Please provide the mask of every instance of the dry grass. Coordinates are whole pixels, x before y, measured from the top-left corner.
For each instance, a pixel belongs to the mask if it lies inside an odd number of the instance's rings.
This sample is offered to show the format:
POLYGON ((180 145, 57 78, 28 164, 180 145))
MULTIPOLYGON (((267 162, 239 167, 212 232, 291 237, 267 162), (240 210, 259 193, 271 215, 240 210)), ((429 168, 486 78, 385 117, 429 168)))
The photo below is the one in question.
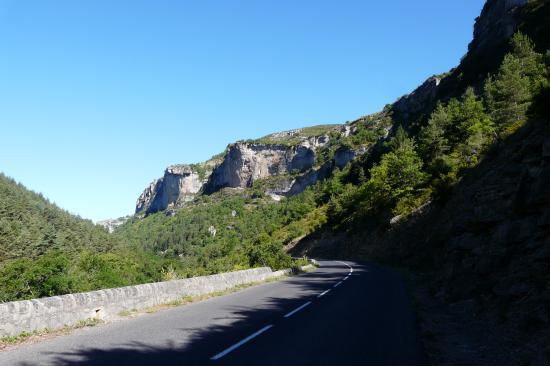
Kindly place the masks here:
POLYGON ((66 326, 59 329, 50 329, 48 328, 31 332, 24 332, 14 336, 8 336, 0 338, 0 351, 4 351, 9 348, 28 343, 35 343, 46 339, 69 334, 74 330, 89 327, 93 327, 103 323, 103 321, 99 319, 92 318, 80 321, 76 324, 71 326, 66 326))

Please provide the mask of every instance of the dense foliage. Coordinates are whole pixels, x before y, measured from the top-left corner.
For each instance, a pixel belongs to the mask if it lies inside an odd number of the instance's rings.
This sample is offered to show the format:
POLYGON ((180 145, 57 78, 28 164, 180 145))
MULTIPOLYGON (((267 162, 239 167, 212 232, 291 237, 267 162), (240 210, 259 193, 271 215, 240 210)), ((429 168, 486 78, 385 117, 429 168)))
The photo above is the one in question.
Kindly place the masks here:
POLYGON ((78 218, 52 204, 40 195, 28 190, 0 173, 0 262, 5 259, 23 257, 34 258, 52 249, 56 249, 70 252, 88 248, 99 251, 110 251, 118 245, 117 239, 109 235, 103 228, 96 226, 90 221, 78 218))
POLYGON ((186 275, 205 274, 247 268, 251 266, 267 265, 276 269, 291 266, 290 257, 282 252, 282 242, 287 236, 282 229, 287 226, 293 230, 293 235, 300 235, 307 225, 297 228, 293 223, 308 216, 315 207, 315 201, 311 190, 297 197, 277 203, 268 198, 258 197, 252 194, 255 190, 250 190, 244 194, 228 194, 221 192, 208 196, 202 196, 199 200, 177 212, 174 216, 168 216, 164 213, 158 213, 142 219, 133 220, 124 225, 115 234, 123 240, 150 251, 169 258, 178 257, 184 264, 186 275), (271 236, 276 233, 279 239, 271 240, 271 236))
POLYGON ((130 246, 117 237, 109 234, 105 229, 62 210, 38 194, 28 190, 14 181, 0 174, 0 301, 24 299, 157 281, 173 276, 176 270, 184 271, 181 263, 173 259, 161 258, 130 246))

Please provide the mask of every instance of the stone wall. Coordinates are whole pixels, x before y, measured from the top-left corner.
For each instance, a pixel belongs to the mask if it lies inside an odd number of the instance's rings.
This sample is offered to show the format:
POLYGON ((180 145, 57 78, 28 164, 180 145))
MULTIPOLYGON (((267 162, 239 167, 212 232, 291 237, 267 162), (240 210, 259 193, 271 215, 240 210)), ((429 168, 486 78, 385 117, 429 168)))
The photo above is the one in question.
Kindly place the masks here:
POLYGON ((181 297, 202 295, 225 290, 239 285, 256 282, 288 274, 291 270, 285 270, 274 272, 268 267, 260 268, 178 280, 102 290, 37 299, 11 302, 0 304, 0 337, 17 335, 23 332, 30 332, 43 329, 56 329, 76 324, 80 321, 92 318, 107 320, 117 318, 122 311, 138 310, 180 299, 181 297))

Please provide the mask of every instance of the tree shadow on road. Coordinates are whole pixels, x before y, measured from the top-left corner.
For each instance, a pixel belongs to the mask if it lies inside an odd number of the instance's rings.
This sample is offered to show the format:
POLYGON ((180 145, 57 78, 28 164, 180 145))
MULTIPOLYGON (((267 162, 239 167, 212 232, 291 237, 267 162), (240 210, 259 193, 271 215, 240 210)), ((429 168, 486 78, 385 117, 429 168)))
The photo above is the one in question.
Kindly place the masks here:
MULTIPOLYGON (((162 345, 153 345, 139 341, 131 341, 125 344, 114 345, 110 348, 97 348, 91 347, 63 353, 52 352, 47 356, 55 358, 53 364, 69 366, 92 365, 110 366, 133 365, 193 365, 224 364, 223 360, 215 362, 210 360, 211 357, 244 338, 255 332, 268 322, 276 323, 282 319, 282 315, 313 298, 338 279, 342 279, 342 272, 336 273, 317 273, 313 272, 285 280, 288 285, 298 289, 299 296, 289 298, 269 297, 260 308, 241 306, 225 307, 226 316, 221 320, 231 319, 223 325, 214 325, 202 328, 178 328, 182 335, 182 340, 173 339, 162 345), (304 276, 310 277, 307 282, 303 280, 304 276)), ((168 311, 184 311, 185 307, 167 310, 168 311)), ((327 269, 334 267, 343 268, 340 266, 323 266, 327 269)), ((32 365, 23 362, 22 366, 32 365)), ((147 328, 142 331, 147 332, 147 328)))

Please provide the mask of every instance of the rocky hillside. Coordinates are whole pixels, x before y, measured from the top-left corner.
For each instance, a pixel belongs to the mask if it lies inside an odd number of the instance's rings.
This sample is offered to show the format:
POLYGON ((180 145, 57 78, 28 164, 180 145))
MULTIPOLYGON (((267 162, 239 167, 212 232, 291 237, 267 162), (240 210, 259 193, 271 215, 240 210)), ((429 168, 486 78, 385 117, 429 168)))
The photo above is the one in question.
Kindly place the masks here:
MULTIPOLYGON (((140 215, 180 208, 194 199, 197 195, 214 193, 226 188, 240 189, 251 188, 257 181, 268 181, 273 178, 264 191, 277 201, 284 197, 292 196, 302 192, 308 187, 328 177, 335 168, 342 168, 357 156, 363 154, 374 139, 363 144, 343 144, 344 140, 348 140, 364 129, 364 125, 369 125, 369 129, 376 130, 380 124, 379 120, 364 118, 350 124, 338 125, 324 125, 276 133, 255 140, 241 141, 229 145, 221 156, 200 164, 190 165, 174 165, 167 168, 163 177, 152 182, 139 197, 136 206, 136 214, 140 215)), ((387 127, 380 135, 385 136, 388 132, 387 127)))
POLYGON ((405 186, 387 182, 393 189, 408 190, 413 193, 379 195, 375 189, 383 169, 395 169, 396 163, 387 157, 411 151, 399 146, 403 138, 392 134, 379 154, 351 164, 370 172, 370 179, 358 188, 352 173, 340 180, 354 183, 346 188, 349 193, 328 206, 329 224, 290 247, 294 255, 354 257, 385 262, 413 272, 416 300, 422 316, 422 327, 428 352, 434 365, 478 364, 489 365, 547 365, 550 361, 549 291, 550 227, 548 223, 550 200, 550 126, 548 104, 550 3, 546 1, 503 1, 488 1, 475 25, 473 42, 459 66, 444 75, 431 78, 416 90, 393 105, 393 120, 405 127, 423 161, 423 172, 429 175, 429 184, 420 173, 403 169, 399 173, 416 174, 417 184, 405 186), (485 128, 479 123, 477 136, 460 132, 460 126, 473 117, 479 122, 485 120, 485 128), (484 138, 486 146, 476 143, 472 151, 468 143, 452 142, 456 133, 466 139, 484 138), (516 34, 519 29, 536 42, 534 54, 525 38, 516 34), (493 103, 495 79, 502 99, 497 105, 493 103), (498 138, 483 137, 483 128, 496 134, 498 138), (483 103, 476 106, 473 89, 481 96, 483 103), (473 87, 469 95, 461 96, 467 86, 473 87), (532 60, 539 64, 529 71, 532 60))
MULTIPOLYGON (((173 207, 169 214, 152 214, 122 226, 118 235, 164 256, 177 258, 208 271, 261 263, 265 257, 281 262, 281 246, 295 255, 354 258, 382 261, 415 273, 417 287, 426 289, 427 296, 418 300, 421 310, 427 297, 438 304, 427 311, 422 323, 428 351, 436 365, 475 364, 548 365, 549 318, 548 215, 550 182, 548 173, 550 62, 550 2, 543 0, 488 0, 475 24, 473 41, 457 67, 444 74, 430 77, 418 88, 377 113, 346 124, 291 131, 232 144, 204 176, 201 186, 181 183, 171 184, 156 183, 143 197, 162 197, 153 212, 173 207)), ((187 170, 186 179, 195 180, 192 169, 187 170)))
POLYGON ((487 2, 474 27, 474 38, 470 44, 468 53, 458 67, 445 74, 431 77, 409 94, 402 97, 392 104, 386 110, 372 116, 363 117, 350 123, 339 125, 322 125, 271 134, 256 140, 240 141, 229 145, 223 154, 204 163, 192 165, 181 164, 168 167, 163 177, 152 182, 138 198, 135 212, 139 215, 180 208, 200 194, 211 194, 225 188, 251 188, 256 181, 278 176, 277 183, 267 187, 265 192, 276 200, 303 192, 305 188, 329 177, 335 168, 343 168, 347 163, 371 149, 376 142, 387 137, 394 125, 401 124, 414 134, 418 132, 419 121, 431 113, 437 101, 444 101, 460 95, 468 85, 472 85, 479 89, 488 73, 498 67, 499 61, 507 50, 508 38, 519 28, 524 28, 544 41, 548 25, 542 24, 534 29, 531 22, 525 22, 535 14, 543 13, 535 2, 529 5, 527 0, 494 0, 487 2), (364 130, 377 131, 365 140, 364 130))

